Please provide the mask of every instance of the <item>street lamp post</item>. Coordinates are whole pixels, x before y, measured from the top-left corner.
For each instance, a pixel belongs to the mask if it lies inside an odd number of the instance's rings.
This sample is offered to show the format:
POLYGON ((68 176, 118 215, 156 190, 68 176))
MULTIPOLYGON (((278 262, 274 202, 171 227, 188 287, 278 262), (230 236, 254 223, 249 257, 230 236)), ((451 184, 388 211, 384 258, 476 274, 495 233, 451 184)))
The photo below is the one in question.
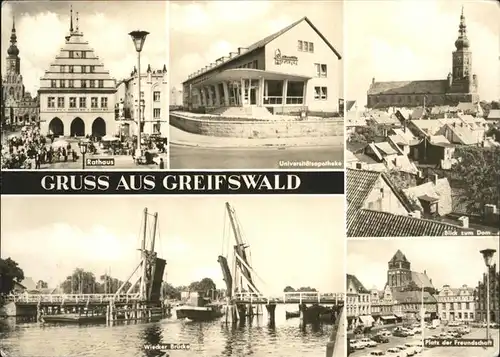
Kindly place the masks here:
POLYGON ((140 54, 142 50, 146 37, 150 33, 146 31, 142 31, 136 30, 138 31, 133 31, 128 34, 132 37, 136 51, 138 55, 137 59, 138 85, 138 115, 137 122, 138 126, 137 135, 137 144, 136 157, 139 158, 142 156, 141 145, 141 107, 140 103, 141 97, 141 77, 140 58, 140 54))
POLYGON ((486 306, 487 304, 486 312, 486 325, 487 323, 486 332, 486 339, 489 339, 490 317, 490 279, 489 277, 490 273, 490 269, 492 262, 493 256, 496 251, 495 249, 485 249, 480 251, 480 252, 483 256, 485 264, 487 268, 486 277, 486 306))
POLYGON ((78 144, 80 151, 82 155, 82 169, 85 170, 85 155, 87 151, 88 144, 87 142, 82 140, 78 144))

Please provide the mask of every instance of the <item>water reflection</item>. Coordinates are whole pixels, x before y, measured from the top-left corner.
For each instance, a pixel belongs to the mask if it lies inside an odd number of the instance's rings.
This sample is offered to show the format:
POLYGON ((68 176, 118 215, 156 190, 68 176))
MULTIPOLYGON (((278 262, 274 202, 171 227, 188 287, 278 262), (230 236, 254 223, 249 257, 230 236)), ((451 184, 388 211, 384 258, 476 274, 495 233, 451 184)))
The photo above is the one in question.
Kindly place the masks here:
MULTIPOLYGON (((142 331, 141 336, 144 341, 145 345, 155 346, 163 343, 162 336, 162 328, 159 323, 154 325, 148 326, 142 331)), ((167 353, 159 350, 152 350, 144 349, 144 353, 146 357, 154 357, 163 356, 167 353)))

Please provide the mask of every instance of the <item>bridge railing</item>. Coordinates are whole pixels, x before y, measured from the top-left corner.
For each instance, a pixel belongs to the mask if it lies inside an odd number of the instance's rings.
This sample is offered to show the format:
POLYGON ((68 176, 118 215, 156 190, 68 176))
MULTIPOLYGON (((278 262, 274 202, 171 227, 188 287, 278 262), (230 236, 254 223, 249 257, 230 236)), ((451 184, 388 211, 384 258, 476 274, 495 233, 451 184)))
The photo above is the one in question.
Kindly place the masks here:
POLYGON ((284 303, 291 302, 291 303, 314 302, 334 301, 337 304, 344 302, 344 293, 323 293, 315 291, 302 291, 300 292, 288 292, 284 293, 282 297, 268 297, 261 294, 248 292, 235 293, 234 299, 241 301, 250 301, 248 302, 256 301, 266 301, 273 302, 280 301, 284 303))
POLYGON ((7 300, 19 303, 36 303, 40 302, 51 303, 78 303, 95 302, 102 303, 112 301, 117 302, 117 301, 121 302, 139 300, 138 295, 136 294, 124 294, 120 295, 110 294, 26 294, 10 295, 7 300))

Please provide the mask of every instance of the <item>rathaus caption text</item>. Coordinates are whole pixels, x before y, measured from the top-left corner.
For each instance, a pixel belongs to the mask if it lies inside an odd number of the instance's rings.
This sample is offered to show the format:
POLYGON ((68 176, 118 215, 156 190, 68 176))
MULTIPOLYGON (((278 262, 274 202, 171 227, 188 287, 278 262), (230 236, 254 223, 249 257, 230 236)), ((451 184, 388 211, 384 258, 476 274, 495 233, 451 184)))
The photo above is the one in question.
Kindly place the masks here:
POLYGON ((154 191, 160 184, 162 190, 171 191, 218 191, 222 190, 235 191, 243 190, 254 191, 280 191, 285 190, 290 191, 297 190, 301 184, 301 180, 298 175, 290 174, 233 174, 229 175, 219 174, 183 174, 158 176, 145 174, 139 174, 121 175, 118 179, 108 175, 83 174, 79 175, 46 175, 41 178, 41 186, 46 191, 92 191, 96 192, 117 191, 121 192, 140 191, 154 191))

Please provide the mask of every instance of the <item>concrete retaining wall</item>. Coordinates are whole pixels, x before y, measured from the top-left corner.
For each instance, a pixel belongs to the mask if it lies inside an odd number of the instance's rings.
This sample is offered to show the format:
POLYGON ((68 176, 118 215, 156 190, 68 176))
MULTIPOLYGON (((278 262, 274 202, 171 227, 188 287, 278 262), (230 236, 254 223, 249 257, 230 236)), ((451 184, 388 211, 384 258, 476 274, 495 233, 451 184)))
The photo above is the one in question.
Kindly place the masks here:
POLYGON ((287 138, 310 137, 343 136, 344 132, 344 125, 342 119, 323 119, 316 121, 265 121, 245 120, 233 118, 214 120, 189 118, 180 114, 170 113, 170 124, 177 128, 190 133, 209 136, 221 137, 244 138, 287 138))

